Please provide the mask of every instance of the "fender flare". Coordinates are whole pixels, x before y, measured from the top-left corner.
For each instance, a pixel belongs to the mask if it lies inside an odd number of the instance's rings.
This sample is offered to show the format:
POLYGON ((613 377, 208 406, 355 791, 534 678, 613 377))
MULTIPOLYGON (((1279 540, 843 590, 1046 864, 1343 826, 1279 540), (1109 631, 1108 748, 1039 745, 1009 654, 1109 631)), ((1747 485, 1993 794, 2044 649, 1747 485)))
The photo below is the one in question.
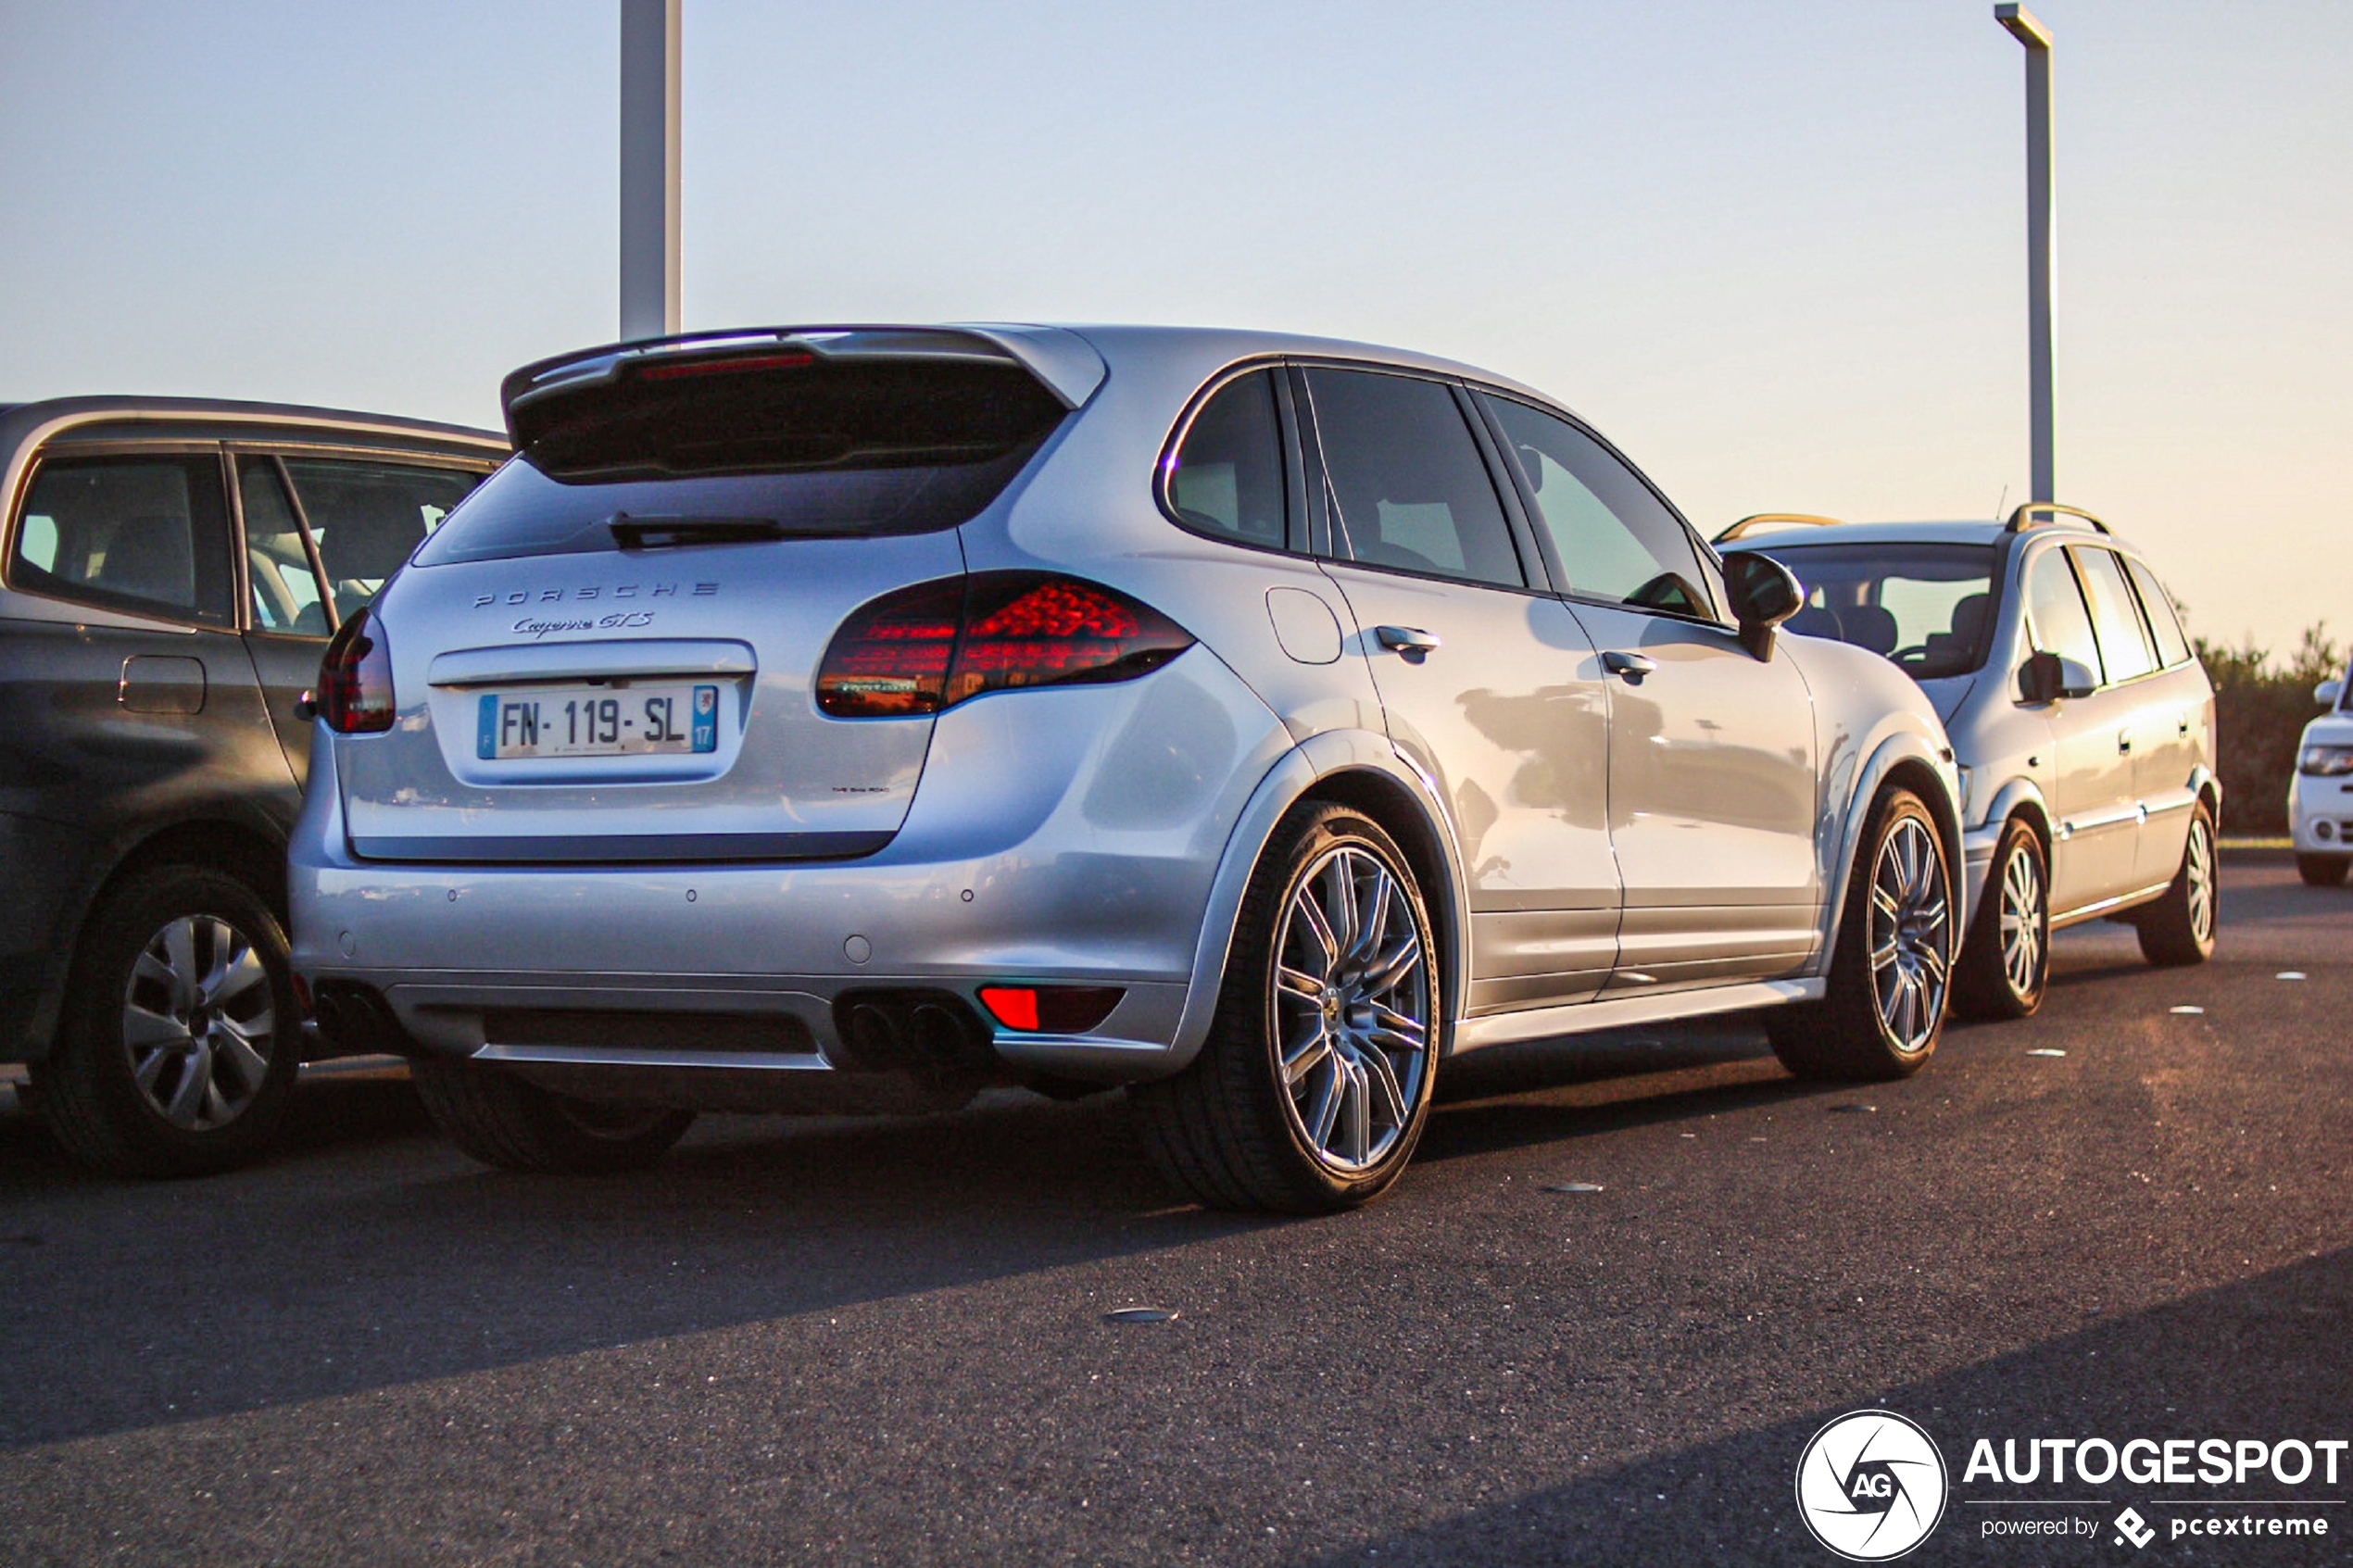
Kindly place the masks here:
POLYGON ((2030 779, 2020 777, 2007 782, 1991 800, 1979 831, 1992 830, 1997 832, 2020 808, 2030 808, 2041 820, 2046 844, 2057 837, 2057 819, 2038 785, 2030 779))
POLYGON ((1840 834, 1840 851, 1822 909, 1821 943, 1808 975, 1827 975, 1835 956, 1842 920, 1862 834, 1871 807, 1891 771, 1901 763, 1917 762, 1943 782, 1943 788, 1925 803, 1936 821, 1946 849, 1953 903, 1959 930, 1966 931, 1969 910, 1965 908, 1967 883, 1962 831, 1954 795, 1954 768, 1937 740, 1920 733, 1900 730, 1879 742, 1861 769, 1847 801, 1840 834))
POLYGON ((2210 800, 2210 809, 2215 820, 2215 832, 2220 834, 2223 788, 2219 774, 2208 763, 2200 762, 2193 769, 2189 781, 2189 785, 2195 797, 2210 800))
POLYGON ((1350 771, 1376 774, 1405 794, 1422 814, 1441 860, 1444 886, 1423 890, 1442 947, 1451 957, 1444 1003, 1446 1020, 1460 1018, 1467 987, 1469 916, 1467 892, 1451 818, 1431 781, 1402 757, 1387 736, 1359 729, 1320 733, 1293 746, 1274 764, 1250 797, 1227 840, 1204 910, 1184 1008, 1164 1067, 1170 1074, 1188 1067, 1208 1037, 1218 1001, 1238 915, 1250 881, 1278 824, 1292 807, 1323 781, 1350 771))

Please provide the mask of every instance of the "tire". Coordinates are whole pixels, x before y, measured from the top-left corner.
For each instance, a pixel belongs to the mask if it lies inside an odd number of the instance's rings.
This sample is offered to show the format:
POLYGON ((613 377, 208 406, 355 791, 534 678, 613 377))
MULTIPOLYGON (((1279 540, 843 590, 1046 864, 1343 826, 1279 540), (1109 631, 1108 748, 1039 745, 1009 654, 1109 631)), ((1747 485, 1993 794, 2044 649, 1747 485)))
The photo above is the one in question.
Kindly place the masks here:
POLYGON ((1389 1187, 1407 1165, 1427 1121, 1446 1022, 1438 955, 1423 896, 1403 855, 1378 824, 1351 808, 1311 801, 1294 809, 1278 827, 1253 873, 1238 917, 1216 1014, 1202 1051, 1182 1073, 1129 1089, 1147 1151, 1169 1182, 1214 1208, 1306 1213, 1336 1211, 1362 1204, 1389 1187))
POLYGON ((642 1169, 657 1160, 680 1140, 696 1117, 690 1110, 591 1101, 554 1093, 497 1068, 461 1060, 424 1056, 410 1062, 411 1078, 433 1120, 459 1149, 485 1165, 523 1173, 610 1174, 642 1169))
POLYGON ((2013 818, 2006 824, 1988 872, 1983 905, 1972 921, 1953 979, 1953 1010, 1966 1018, 1992 1021, 2023 1018, 2038 1010, 2047 984, 2049 951, 2047 856, 2039 834, 2022 819, 2013 818))
POLYGON ((2305 884, 2317 887, 2341 886, 2347 879, 2349 867, 2353 867, 2353 859, 2334 855, 2298 854, 2296 859, 2299 877, 2305 884))
POLYGON ((70 1155, 96 1170, 127 1176, 185 1176, 218 1173, 248 1162, 265 1151, 284 1118, 299 1071, 300 1021, 284 933, 261 897, 233 876, 203 867, 177 863, 136 872, 103 894, 91 913, 72 965, 56 1049, 34 1069, 38 1103, 49 1128, 70 1155))
POLYGON ((1957 924, 1953 917, 1955 880, 1946 847, 1933 819, 1916 794, 1900 786, 1888 789, 1876 805, 1853 867, 1825 997, 1817 1003, 1775 1009, 1765 1015, 1768 1036, 1782 1063, 1799 1078, 1856 1081, 1893 1080, 1917 1073, 1933 1055, 1949 995, 1957 924))
POLYGON ((2213 815, 2203 798, 2195 805, 2182 864, 2163 896, 2139 911, 2137 926, 2140 946, 2146 960, 2159 967, 2178 967, 2203 963, 2212 953, 2220 917, 2213 815))

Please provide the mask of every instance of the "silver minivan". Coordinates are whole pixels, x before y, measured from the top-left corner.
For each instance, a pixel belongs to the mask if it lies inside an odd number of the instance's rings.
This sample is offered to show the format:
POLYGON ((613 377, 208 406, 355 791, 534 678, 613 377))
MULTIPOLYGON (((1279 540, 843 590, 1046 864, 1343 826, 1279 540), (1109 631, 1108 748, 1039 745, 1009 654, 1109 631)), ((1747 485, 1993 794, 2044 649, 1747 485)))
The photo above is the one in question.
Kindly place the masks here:
POLYGON ((2215 842, 2222 795, 2214 766, 2214 693, 2182 629, 2171 598, 2143 557, 2086 511, 2053 505, 2027 505, 2004 522, 1854 524, 1786 513, 1744 519, 1716 537, 1718 544, 1764 552, 1788 567, 1805 586, 1805 607, 1784 628, 1798 635, 1837 639, 1882 656, 1917 680, 1944 721, 1961 768, 1970 925, 1955 981, 1955 1007, 1977 1017, 2020 1017, 2038 1007, 2046 981, 2050 931, 2104 916, 2134 925, 2145 958, 2160 965, 2196 964, 2212 952, 2217 921, 2215 842))

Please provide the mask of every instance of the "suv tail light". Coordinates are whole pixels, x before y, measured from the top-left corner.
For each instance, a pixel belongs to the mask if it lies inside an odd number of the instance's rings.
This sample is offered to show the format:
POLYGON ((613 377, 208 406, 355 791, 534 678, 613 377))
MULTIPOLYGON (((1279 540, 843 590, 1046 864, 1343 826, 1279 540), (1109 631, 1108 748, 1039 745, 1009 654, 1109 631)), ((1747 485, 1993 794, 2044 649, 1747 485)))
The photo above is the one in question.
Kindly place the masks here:
POLYGON ((853 612, 835 636, 818 671, 817 701, 821 711, 838 718, 889 717, 933 713, 986 692, 1026 686, 1117 682, 1137 678, 1166 663, 1193 645, 1194 638, 1160 613, 1120 592, 1085 580, 1038 572, 994 571, 918 584, 875 598, 853 612))
POLYGON ((391 663, 385 639, 365 608, 345 621, 322 657, 315 709, 332 729, 342 734, 380 733, 392 728, 396 712, 391 663))

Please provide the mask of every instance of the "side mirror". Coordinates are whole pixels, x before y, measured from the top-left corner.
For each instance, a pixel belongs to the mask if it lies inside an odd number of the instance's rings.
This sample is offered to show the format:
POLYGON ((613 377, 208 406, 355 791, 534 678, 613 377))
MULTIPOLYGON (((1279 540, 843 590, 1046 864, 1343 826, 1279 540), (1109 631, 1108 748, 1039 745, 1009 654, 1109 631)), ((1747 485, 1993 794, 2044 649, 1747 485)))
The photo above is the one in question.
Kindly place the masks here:
POLYGON ((1739 627, 1743 646, 1758 660, 1770 660, 1776 629, 1802 608, 1805 594, 1797 579, 1784 565, 1768 556, 1753 551, 1736 551, 1722 558, 1730 606, 1739 627))
POLYGON ((2046 704, 2061 697, 2078 697, 2089 695, 2097 687, 2097 678, 2081 662, 2046 651, 2038 651, 2032 655, 2020 671, 2020 699, 2027 704, 2046 704))
POLYGON ((2329 679, 2317 684, 2312 695, 2316 704, 2324 708, 2331 708, 2335 706, 2343 691, 2342 682, 2337 679, 2329 679))

